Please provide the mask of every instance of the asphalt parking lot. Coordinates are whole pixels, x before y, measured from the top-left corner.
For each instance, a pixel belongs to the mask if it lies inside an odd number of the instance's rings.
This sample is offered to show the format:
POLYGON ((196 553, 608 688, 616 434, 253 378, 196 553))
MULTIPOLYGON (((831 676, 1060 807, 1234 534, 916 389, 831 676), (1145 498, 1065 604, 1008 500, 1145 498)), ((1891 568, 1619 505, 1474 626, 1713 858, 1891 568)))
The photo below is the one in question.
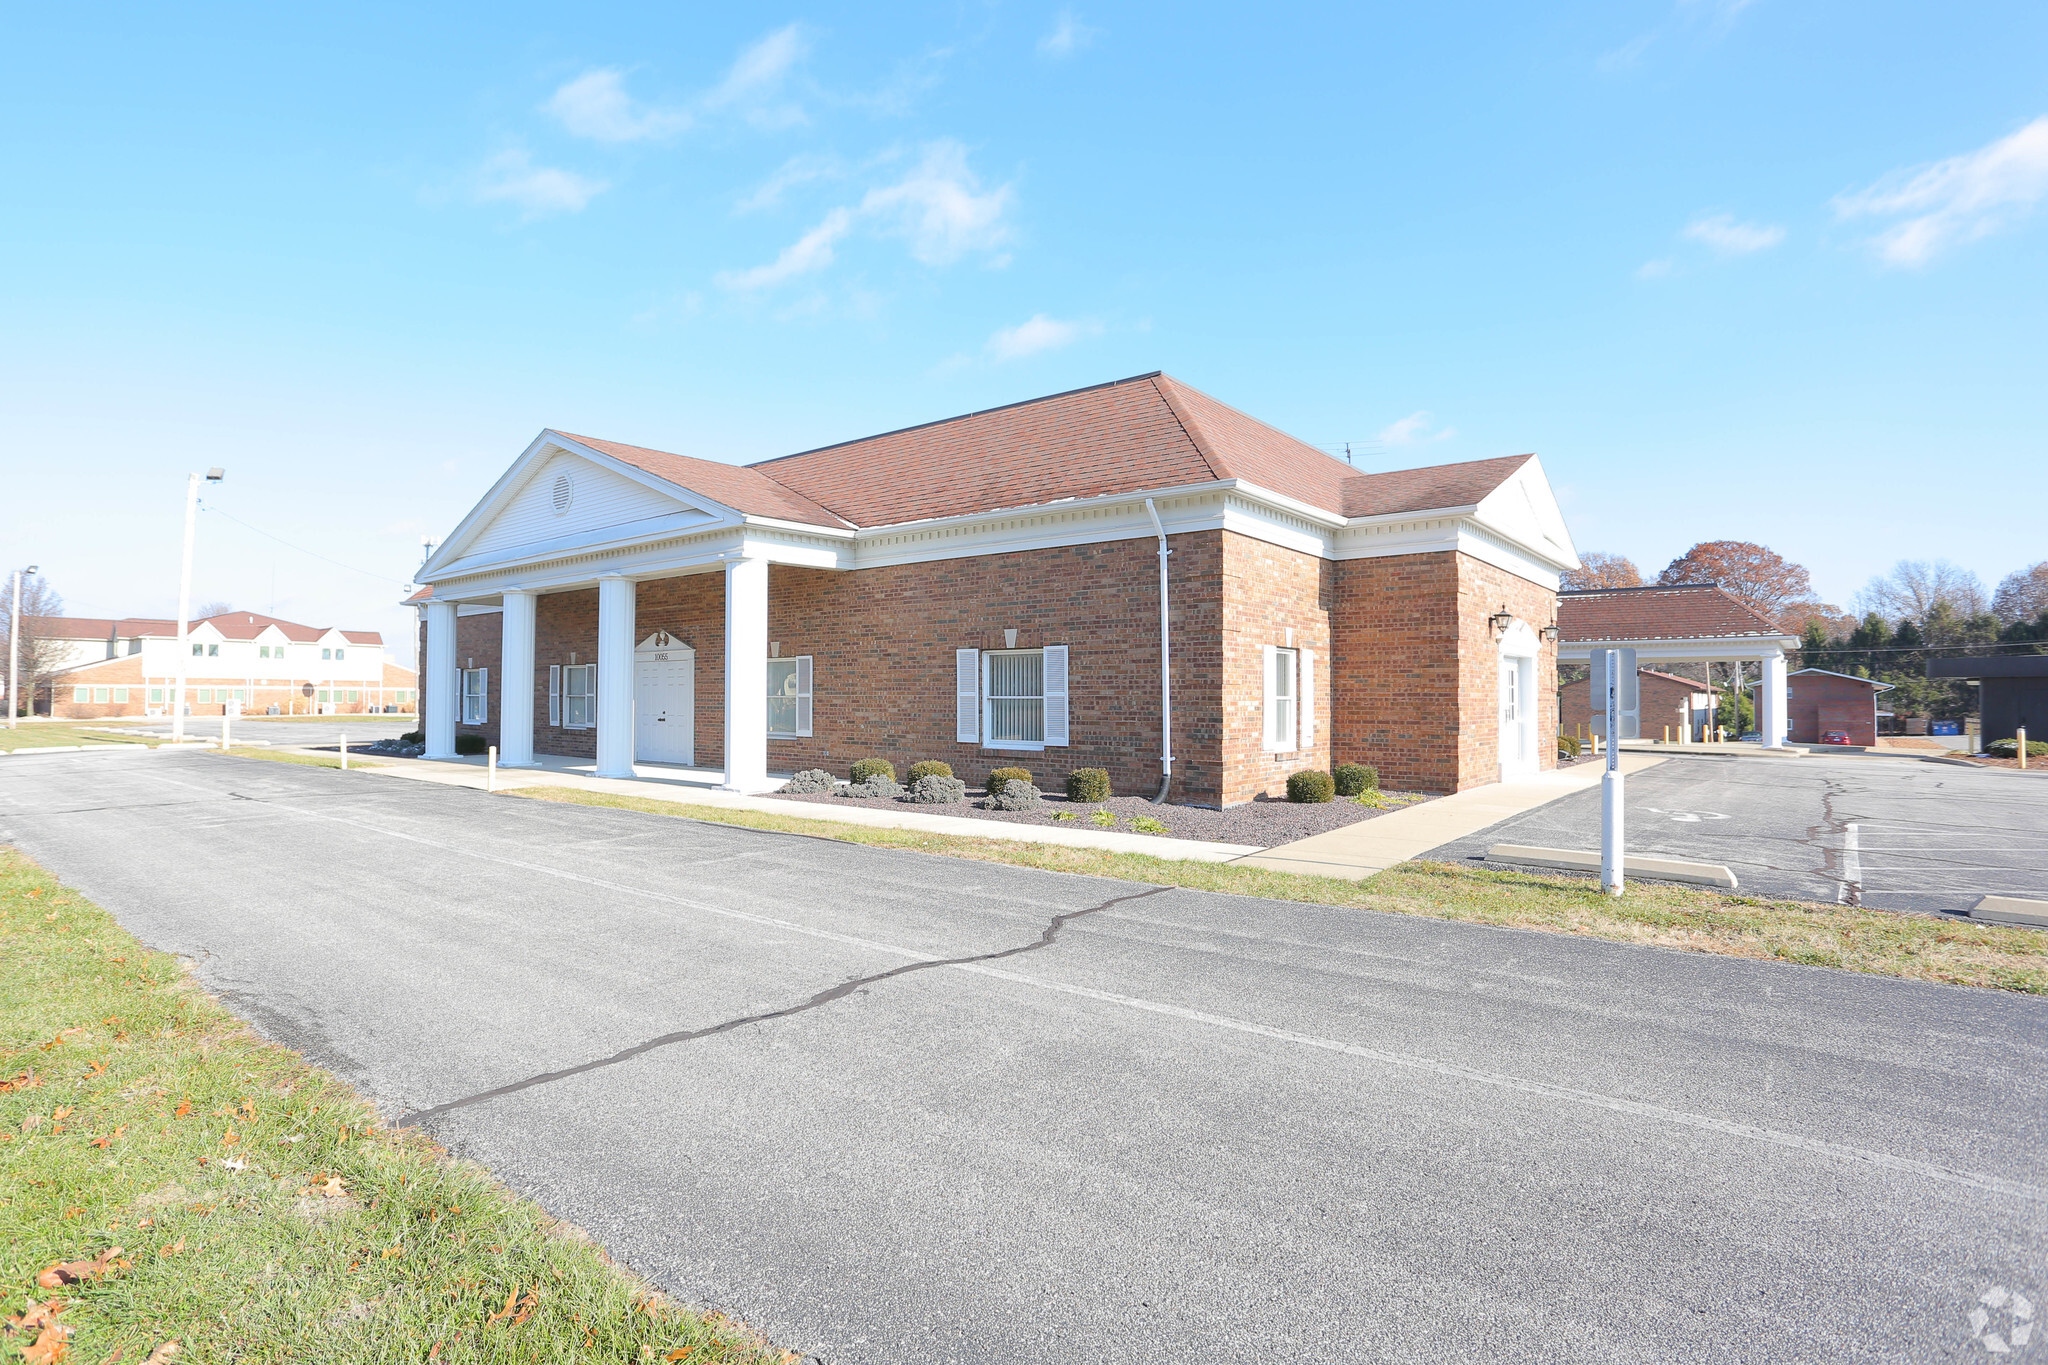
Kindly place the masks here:
MULTIPOLYGON (((1727 866, 1736 873, 1741 889, 1767 895, 1907 911, 1962 914, 1986 894, 2048 900, 2048 776, 1903 759, 1679 755, 1626 779, 1626 849, 1727 866)), ((1599 848, 1600 794, 1596 787, 1507 820, 1423 855, 1441 861, 1484 860, 1488 847, 1502 842, 1586 850, 1599 848)))
MULTIPOLYGON (((417 727, 416 717, 396 715, 361 719, 312 717, 284 718, 243 717, 235 721, 230 738, 237 743, 257 741, 272 745, 336 745, 339 735, 346 733, 351 747, 366 745, 380 739, 394 738, 417 727)), ((220 717, 187 717, 184 726, 186 737, 217 739, 222 731, 220 717)), ((171 721, 133 727, 133 733, 167 737, 171 732, 171 721)))

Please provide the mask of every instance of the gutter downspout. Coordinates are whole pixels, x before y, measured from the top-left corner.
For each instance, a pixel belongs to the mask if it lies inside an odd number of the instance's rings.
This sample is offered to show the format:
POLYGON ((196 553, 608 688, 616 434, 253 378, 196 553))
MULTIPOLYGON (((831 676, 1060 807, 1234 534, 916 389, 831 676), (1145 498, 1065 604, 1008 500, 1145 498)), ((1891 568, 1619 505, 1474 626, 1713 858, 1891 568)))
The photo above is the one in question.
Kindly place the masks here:
POLYGON ((1152 498, 1145 498, 1145 505, 1158 537, 1160 612, 1162 737, 1162 783, 1154 802, 1158 804, 1165 804, 1171 786, 1173 761, 1171 741, 1172 708, 1171 703, 1169 586, 1168 581, 1168 558, 1172 552, 1168 545, 1167 535, 1152 498))

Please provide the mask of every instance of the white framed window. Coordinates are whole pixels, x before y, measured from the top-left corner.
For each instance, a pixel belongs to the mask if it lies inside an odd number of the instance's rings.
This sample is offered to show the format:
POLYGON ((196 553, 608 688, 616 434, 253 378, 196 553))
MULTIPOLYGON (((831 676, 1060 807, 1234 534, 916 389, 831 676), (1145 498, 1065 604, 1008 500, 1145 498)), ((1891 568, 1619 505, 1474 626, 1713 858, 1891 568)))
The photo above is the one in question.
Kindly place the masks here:
POLYGON ((984 748, 1032 751, 1068 745, 1068 646, 1048 646, 1043 648, 980 651, 980 742, 984 748))
POLYGON ((111 701, 111 689, 103 686, 93 688, 93 701, 97 704, 105 704, 111 701))
POLYGON ((209 643, 207 646, 207 657, 218 657, 219 653, 219 643, 209 643))
MULTIPOLYGON (((483 668, 462 669, 462 697, 461 720, 463 724, 485 724, 488 719, 488 668, 483 668)), ((352 692, 347 700, 356 700, 352 692)))
POLYGON ((74 704, 89 704, 91 700, 91 687, 74 687, 74 704))
POLYGON ((126 687, 114 687, 113 692, 113 702, 119 704, 127 704, 130 700, 130 689, 126 687))
POLYGON ((568 665, 562 668, 562 728, 590 729, 596 726, 595 686, 596 665, 568 665))
POLYGON ((203 657, 204 653, 204 646, 203 642, 193 642, 191 645, 191 654, 196 657, 203 657))
POLYGON ((198 704, 213 704, 213 689, 207 688, 196 689, 196 695, 195 699, 198 704))
POLYGON ((323 648, 321 654, 322 660, 331 660, 333 656, 333 650, 330 648, 323 648))
POLYGON ((335 648, 333 652, 333 656, 335 660, 342 660, 346 654, 344 648, 335 648))
POLYGON ((1267 752, 1288 752, 1298 748, 1299 700, 1298 683, 1299 650, 1265 645, 1262 659, 1264 728, 1263 747, 1267 752))
POLYGON ((148 692, 149 703, 155 705, 162 705, 165 699, 165 689, 158 687, 151 687, 148 692))
POLYGON ((770 658, 767 663, 767 728, 770 736, 781 738, 808 737, 812 735, 812 655, 770 658))

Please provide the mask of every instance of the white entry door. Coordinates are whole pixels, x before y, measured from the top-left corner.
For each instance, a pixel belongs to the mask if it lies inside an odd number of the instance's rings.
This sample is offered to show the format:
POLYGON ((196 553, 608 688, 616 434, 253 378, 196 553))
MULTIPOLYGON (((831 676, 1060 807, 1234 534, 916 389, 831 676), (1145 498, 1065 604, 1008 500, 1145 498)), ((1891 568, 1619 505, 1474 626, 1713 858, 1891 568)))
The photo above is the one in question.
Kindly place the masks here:
POLYGON ((1533 681, 1533 660, 1505 656, 1500 661, 1500 726, 1499 749, 1502 780, 1535 772, 1539 766, 1534 749, 1534 703, 1530 694, 1533 681))
POLYGON ((694 754, 694 651, 679 643, 667 648, 641 649, 636 655, 635 759, 641 761, 692 765, 694 754))

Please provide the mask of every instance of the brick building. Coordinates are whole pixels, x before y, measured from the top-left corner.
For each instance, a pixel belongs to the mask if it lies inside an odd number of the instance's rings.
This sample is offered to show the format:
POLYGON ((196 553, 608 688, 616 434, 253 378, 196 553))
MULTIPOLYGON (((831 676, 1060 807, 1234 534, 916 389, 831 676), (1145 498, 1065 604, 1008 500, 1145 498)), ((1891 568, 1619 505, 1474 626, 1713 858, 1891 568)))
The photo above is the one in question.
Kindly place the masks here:
MULTIPOLYGON (((1642 737, 1661 738, 1666 733, 1685 743, 1706 740, 1709 727, 1714 724, 1715 706, 1725 689, 1697 680, 1650 668, 1638 668, 1639 710, 1642 737)), ((1589 698, 1591 678, 1578 678, 1559 687, 1560 724, 1564 734, 1588 735, 1594 722, 1589 698)))
POLYGON ((1787 701, 1790 740, 1799 744, 1820 744, 1829 733, 1846 733, 1848 745, 1871 747, 1877 743, 1877 694, 1894 688, 1892 684, 1821 669, 1802 669, 1789 674, 1787 701))
POLYGON ((1118 792, 1155 794, 1170 766, 1170 800, 1221 806, 1280 792, 1289 773, 1352 760, 1377 764, 1388 784, 1449 791, 1554 764, 1556 582, 1577 557, 1538 459, 1522 456, 1387 473, 1362 472, 1156 372, 742 467, 544 430, 420 570, 428 754, 451 754, 457 733, 482 734, 510 765, 543 753, 589 758, 602 774, 629 776, 636 761, 720 769, 731 789, 766 790, 770 773, 819 766, 844 774, 855 758, 942 759, 972 783, 996 766, 1023 765, 1054 786, 1073 768, 1106 767, 1118 792))
MULTIPOLYGON (((282 714, 356 714, 392 708, 411 712, 418 696, 415 671, 389 661, 380 633, 314 627, 249 612, 229 612, 187 624, 186 678, 188 715, 221 715, 231 700, 240 702, 244 714, 263 714, 273 705, 282 714)), ((33 706, 37 714, 74 719, 170 715, 177 680, 178 624, 175 620, 38 617, 30 625, 36 638, 64 642, 56 669, 39 680, 33 706)))

